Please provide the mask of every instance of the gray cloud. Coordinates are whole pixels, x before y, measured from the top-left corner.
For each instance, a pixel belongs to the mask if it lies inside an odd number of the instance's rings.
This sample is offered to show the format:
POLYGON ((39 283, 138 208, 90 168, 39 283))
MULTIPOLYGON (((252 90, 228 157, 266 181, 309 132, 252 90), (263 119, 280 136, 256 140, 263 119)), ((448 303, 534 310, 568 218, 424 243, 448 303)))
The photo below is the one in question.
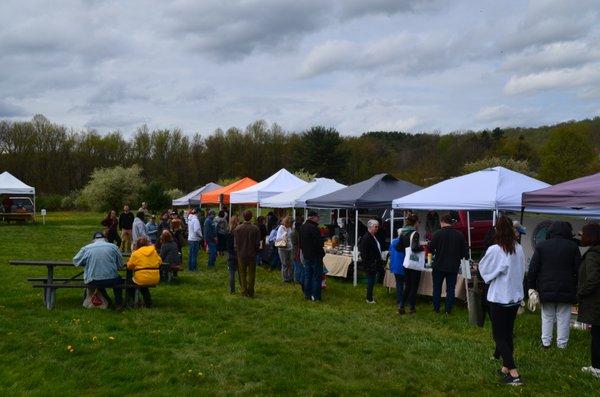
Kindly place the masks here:
POLYGON ((29 114, 24 108, 2 99, 0 99, 0 117, 9 118, 25 116, 28 116, 29 114))
POLYGON ((342 18, 355 18, 362 17, 366 15, 378 15, 376 14, 393 15, 399 13, 409 13, 435 10, 442 6, 442 2, 437 0, 406 0, 402 1, 396 0, 372 0, 368 1, 360 0, 345 0, 340 2, 341 14, 342 18))

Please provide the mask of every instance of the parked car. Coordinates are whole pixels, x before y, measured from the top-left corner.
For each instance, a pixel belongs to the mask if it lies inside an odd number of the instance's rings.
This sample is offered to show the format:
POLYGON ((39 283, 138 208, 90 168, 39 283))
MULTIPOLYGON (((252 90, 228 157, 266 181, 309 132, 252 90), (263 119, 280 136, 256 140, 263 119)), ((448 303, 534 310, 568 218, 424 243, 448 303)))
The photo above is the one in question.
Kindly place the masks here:
MULTIPOLYGON (((493 211, 469 211, 471 232, 471 246, 472 250, 483 250, 485 247, 485 236, 493 226, 493 211)), ((459 231, 468 239, 467 226, 467 211, 459 211, 448 211, 454 220, 453 228, 459 231)))
POLYGON ((34 208, 33 201, 28 197, 9 197, 10 201, 10 211, 7 213, 4 212, 4 207, 2 207, 2 211, 0 213, 0 220, 9 222, 12 221, 30 221, 34 220, 34 208))
POLYGON ((12 202, 11 211, 12 213, 27 212, 34 213, 34 208, 33 201, 28 197, 9 197, 12 202))

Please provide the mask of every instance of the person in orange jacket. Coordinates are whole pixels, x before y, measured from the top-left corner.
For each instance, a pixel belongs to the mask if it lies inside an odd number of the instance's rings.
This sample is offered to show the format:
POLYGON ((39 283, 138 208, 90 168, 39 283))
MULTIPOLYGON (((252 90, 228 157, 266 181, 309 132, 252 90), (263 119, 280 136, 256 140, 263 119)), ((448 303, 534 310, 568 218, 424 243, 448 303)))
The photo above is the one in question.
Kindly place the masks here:
MULTIPOLYGON (((140 286, 150 286, 157 285, 160 280, 160 276, 159 269, 162 262, 161 258, 154 247, 146 236, 141 236, 136 242, 137 249, 132 253, 127 264, 127 269, 133 272, 132 282, 140 286)), ((152 301, 149 288, 143 287, 140 290, 146 307, 152 307, 152 301)), ((133 296, 135 292, 135 288, 127 288, 128 302, 133 301, 133 296)))

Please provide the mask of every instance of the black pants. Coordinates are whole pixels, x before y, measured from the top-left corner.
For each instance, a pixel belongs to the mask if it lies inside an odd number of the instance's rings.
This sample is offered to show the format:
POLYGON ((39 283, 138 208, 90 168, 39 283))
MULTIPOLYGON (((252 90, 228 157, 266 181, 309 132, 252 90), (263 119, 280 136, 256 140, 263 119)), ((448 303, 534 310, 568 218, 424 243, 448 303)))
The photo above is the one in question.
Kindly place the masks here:
POLYGON ((420 284, 421 272, 416 270, 410 269, 404 269, 405 275, 405 285, 403 295, 402 309, 408 303, 411 309, 415 309, 417 292, 420 284))
POLYGON ((600 369, 600 325, 596 326, 592 325, 591 334, 592 339, 591 344, 591 355, 592 367, 600 369))
POLYGON ((115 303, 117 306, 122 305, 122 288, 117 288, 123 284, 123 280, 120 276, 116 276, 118 277, 112 279, 98 280, 94 280, 87 284, 89 286, 98 288, 103 295, 110 303, 110 299, 107 294, 105 288, 108 287, 118 287, 113 289, 114 296, 115 300, 115 303))
POLYGON ((492 327, 492 332, 496 347, 496 351, 503 361, 503 366, 509 369, 515 369, 516 367, 513 356, 514 349, 513 338, 514 323, 516 318, 519 305, 505 306, 492 302, 490 302, 490 311, 492 327))
POLYGON ((370 270, 366 272, 367 282, 367 288, 366 299, 371 302, 374 298, 373 297, 373 292, 377 277, 377 273, 379 273, 375 270, 370 270))

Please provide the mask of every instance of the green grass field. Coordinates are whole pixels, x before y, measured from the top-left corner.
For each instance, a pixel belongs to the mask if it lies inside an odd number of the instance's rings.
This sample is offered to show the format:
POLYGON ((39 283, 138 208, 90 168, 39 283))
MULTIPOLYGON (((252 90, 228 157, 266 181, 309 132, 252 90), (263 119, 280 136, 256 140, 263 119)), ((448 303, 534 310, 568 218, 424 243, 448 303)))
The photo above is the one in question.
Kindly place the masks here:
MULTIPOLYGON (((215 270, 206 271, 206 257, 202 255, 199 273, 182 272, 178 285, 161 285, 152 290, 155 308, 130 310, 120 313, 82 309, 80 290, 58 290, 55 310, 47 311, 42 302, 41 291, 31 287, 25 278, 45 275, 45 269, 8 266, 8 259, 34 259, 67 260, 88 242, 102 215, 85 213, 50 214, 46 225, 0 226, 0 395, 306 395, 537 395, 588 396, 600 394, 600 380, 581 374, 580 368, 589 363, 589 334, 573 330, 568 351, 559 351, 555 348, 543 352, 539 347, 539 313, 520 315, 516 327, 516 359, 525 384, 519 388, 500 387, 495 371, 501 366, 490 358, 493 348, 489 324, 483 329, 468 325, 466 307, 461 304, 452 316, 434 315, 427 299, 420 300, 416 316, 399 318, 395 315, 394 295, 379 285, 376 290, 377 305, 367 305, 364 301, 364 284, 355 289, 349 282, 329 279, 323 303, 305 302, 298 286, 283 285, 277 272, 257 271, 256 300, 228 294, 226 263, 220 259, 215 270)), ((59 274, 74 274, 76 269, 62 269, 59 274)))

